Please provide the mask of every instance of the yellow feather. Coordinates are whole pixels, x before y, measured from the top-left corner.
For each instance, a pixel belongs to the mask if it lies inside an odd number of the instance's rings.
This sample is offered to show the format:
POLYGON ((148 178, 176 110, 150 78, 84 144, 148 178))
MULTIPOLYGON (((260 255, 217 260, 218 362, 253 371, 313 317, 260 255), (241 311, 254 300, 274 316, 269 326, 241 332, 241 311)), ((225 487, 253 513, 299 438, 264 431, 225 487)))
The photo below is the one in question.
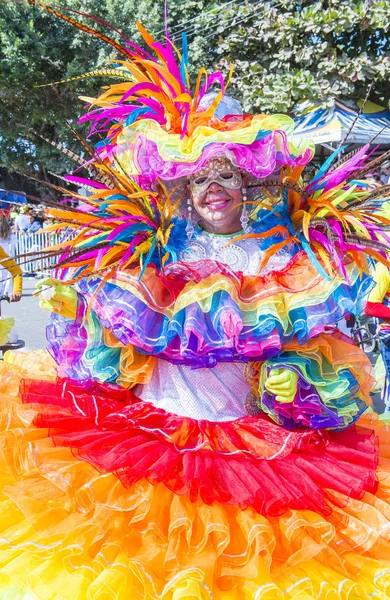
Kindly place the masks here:
POLYGON ((307 241, 309 241, 309 226, 311 218, 309 214, 306 211, 303 216, 302 225, 304 235, 307 241))
POLYGON ((187 93, 182 93, 173 99, 178 102, 189 103, 191 106, 192 100, 191 96, 187 93))
POLYGON ((332 277, 334 272, 333 271, 332 266, 327 253, 321 245, 317 242, 312 242, 313 247, 315 248, 318 254, 322 260, 324 264, 326 270, 329 276, 332 277))
POLYGON ((359 219, 350 214, 345 214, 344 217, 345 221, 346 221, 352 225, 354 225, 354 226, 357 231, 362 233, 367 239, 371 239, 369 233, 367 229, 362 223, 359 219))

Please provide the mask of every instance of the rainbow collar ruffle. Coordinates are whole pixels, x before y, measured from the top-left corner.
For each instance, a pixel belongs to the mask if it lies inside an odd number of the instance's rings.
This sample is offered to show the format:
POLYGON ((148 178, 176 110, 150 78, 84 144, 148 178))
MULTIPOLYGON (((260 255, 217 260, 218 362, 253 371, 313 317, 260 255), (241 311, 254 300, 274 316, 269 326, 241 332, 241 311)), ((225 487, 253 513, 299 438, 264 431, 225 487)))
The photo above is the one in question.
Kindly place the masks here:
MULTIPOLYGON (((83 279, 77 286, 83 300, 97 318, 95 326, 93 319, 85 320, 85 308, 79 316, 79 323, 87 328, 78 353, 79 358, 91 349, 89 344, 101 344, 99 327, 109 330, 124 347, 131 345, 139 352, 194 367, 212 367, 218 362, 264 360, 279 353, 283 345, 296 338, 301 345, 351 312, 358 312, 357 298, 362 296, 371 284, 367 277, 360 281, 358 269, 351 264, 346 267, 350 281, 348 286, 341 276, 330 281, 323 279, 310 262, 304 251, 298 251, 284 270, 260 276, 245 276, 231 271, 228 267, 210 260, 191 263, 173 263, 163 274, 154 267, 148 267, 140 281, 138 272, 119 272, 116 277, 103 284, 99 278, 83 279)), ((61 346, 65 347, 67 337, 71 347, 75 346, 74 335, 70 329, 61 332, 57 330, 50 335, 55 357, 61 346)))

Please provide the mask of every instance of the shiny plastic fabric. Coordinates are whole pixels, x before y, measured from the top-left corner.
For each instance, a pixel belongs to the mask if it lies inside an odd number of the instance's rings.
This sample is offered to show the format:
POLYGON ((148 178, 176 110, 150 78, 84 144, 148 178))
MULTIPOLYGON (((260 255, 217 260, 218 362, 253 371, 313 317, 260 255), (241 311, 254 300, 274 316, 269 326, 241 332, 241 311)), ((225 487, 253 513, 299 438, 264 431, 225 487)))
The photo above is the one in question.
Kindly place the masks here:
POLYGON ((304 252, 300 251, 294 255, 285 269, 256 277, 234 273, 225 265, 209 260, 190 263, 175 263, 163 274, 150 266, 140 281, 138 269, 131 272, 118 272, 116 278, 101 286, 99 278, 79 283, 80 300, 83 304, 77 323, 54 315, 52 327, 48 329, 49 349, 56 361, 61 364, 61 375, 77 379, 92 378, 112 382, 119 373, 120 349, 107 346, 104 338, 106 330, 124 346, 133 345, 138 352, 163 358, 172 362, 198 367, 213 367, 218 361, 249 360, 265 360, 277 355, 284 344, 296 337, 301 344, 323 331, 325 326, 356 310, 356 299, 367 282, 360 280, 357 270, 351 266, 347 267, 351 283, 349 287, 341 277, 326 281, 318 273, 304 252), (87 303, 91 310, 89 320, 83 321, 87 303))
MULTIPOLYGON (((243 121, 238 129, 221 131, 211 127, 198 127, 190 138, 181 139, 179 135, 166 132, 154 122, 146 120, 137 123, 117 137, 115 152, 119 157, 124 169, 130 174, 149 177, 152 182, 157 178, 165 180, 174 180, 195 173, 214 157, 224 155, 236 166, 257 178, 264 178, 273 174, 277 168, 283 165, 295 166, 306 165, 312 157, 313 149, 307 142, 294 146, 282 129, 274 131, 267 130, 267 126, 275 127, 277 116, 268 117, 263 115, 255 115, 250 123, 243 121)), ((102 148, 101 154, 104 158, 110 148, 106 146, 102 148)))
POLYGON ((346 427, 357 420, 371 402, 370 393, 376 384, 371 374, 372 369, 370 361, 363 351, 349 338, 334 328, 329 328, 327 332, 312 339, 302 346, 295 341, 285 345, 283 351, 276 357, 256 366, 260 371, 254 387, 260 408, 286 429, 291 429, 297 424, 315 429, 331 428, 338 429, 346 427), (290 403, 278 402, 276 397, 265 388, 265 382, 271 369, 287 368, 298 374, 297 392, 290 403))

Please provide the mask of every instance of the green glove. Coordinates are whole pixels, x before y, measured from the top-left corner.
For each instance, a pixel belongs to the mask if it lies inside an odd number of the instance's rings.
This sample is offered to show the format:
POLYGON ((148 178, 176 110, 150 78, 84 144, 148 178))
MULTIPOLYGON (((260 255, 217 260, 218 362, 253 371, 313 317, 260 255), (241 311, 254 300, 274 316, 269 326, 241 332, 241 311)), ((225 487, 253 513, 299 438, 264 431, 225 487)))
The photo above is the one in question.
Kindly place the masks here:
POLYGON ((51 278, 47 278, 40 281, 36 285, 37 292, 40 296, 40 307, 51 312, 55 312, 67 318, 74 319, 76 318, 77 310, 77 293, 72 286, 64 284, 60 284, 51 278))
POLYGON ((268 392, 274 394, 278 402, 285 403, 289 403, 294 400, 297 389, 298 376, 295 372, 285 368, 279 368, 281 369, 274 368, 271 372, 264 384, 268 392))

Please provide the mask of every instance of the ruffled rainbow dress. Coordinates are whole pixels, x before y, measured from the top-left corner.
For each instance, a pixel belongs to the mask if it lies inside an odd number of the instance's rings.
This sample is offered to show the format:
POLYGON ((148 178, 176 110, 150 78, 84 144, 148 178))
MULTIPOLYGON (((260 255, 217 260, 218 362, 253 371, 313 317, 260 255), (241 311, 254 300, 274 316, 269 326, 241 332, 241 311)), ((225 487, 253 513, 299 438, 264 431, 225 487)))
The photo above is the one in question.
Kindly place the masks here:
POLYGON ((363 415, 372 385, 369 361, 357 347, 326 323, 353 307, 360 284, 353 264, 348 267, 349 287, 342 278, 327 281, 320 277, 303 251, 294 250, 284 267, 257 277, 233 272, 227 265, 209 260, 173 263, 164 273, 149 265, 141 281, 135 272, 122 272, 96 289, 98 279, 80 282, 78 314, 74 320, 55 315, 49 331, 50 351, 60 363, 59 368, 46 353, 10 355, 0 364, 2 417, 1 464, 0 598, 12 600, 139 599, 152 600, 364 599, 388 597, 390 581, 390 469, 387 425, 379 425, 373 412, 363 415), (284 406, 264 391, 254 413, 227 421, 198 420, 169 412, 141 399, 128 388, 136 382, 147 384, 158 361, 169 360, 172 368, 192 365, 206 372, 214 364, 249 361, 255 372, 250 384, 261 391, 263 372, 273 364, 289 364, 301 374, 295 402, 284 406), (383 439, 378 453, 378 434, 383 439))
MULTIPOLYGON (((77 307, 70 317, 54 314, 48 332, 50 358, 46 353, 9 356, 0 365, 1 431, 0 444, 0 599, 7 600, 377 600, 390 597, 390 465, 387 427, 368 408, 373 381, 369 359, 333 326, 347 312, 359 311, 358 301, 369 287, 367 256, 386 263, 387 238, 381 227, 390 222, 376 213, 383 198, 361 180, 378 161, 365 162, 371 154, 368 144, 343 161, 336 150, 305 187, 299 177, 313 154, 309 143, 295 143, 291 118, 282 116, 217 114, 227 86, 220 71, 207 76, 203 68, 191 90, 186 37, 180 54, 168 37, 160 43, 139 25, 147 51, 126 39, 121 44, 85 25, 47 5, 31 2, 112 46, 122 55, 116 67, 95 73, 117 78, 98 99, 87 99, 92 109, 81 119, 106 136, 93 148, 81 139, 86 158, 65 152, 88 170, 88 180, 76 174, 67 179, 89 191, 86 210, 63 205, 50 208, 50 215, 76 234, 51 249, 58 258, 58 274, 77 288, 77 307), (255 178, 265 197, 254 210, 260 228, 252 231, 269 269, 247 270, 209 255, 198 239, 199 261, 179 256, 187 228, 174 221, 178 206, 168 184, 195 172, 221 153, 242 171, 255 178), (174 411, 145 392, 163 385, 161 365, 168 365, 170 377, 198 378, 210 397, 216 379, 243 367, 241 413, 216 411, 215 418, 194 417, 199 389, 187 385, 174 411), (273 368, 291 369, 297 376, 297 391, 291 403, 280 402, 264 385, 273 368), (203 102, 215 83, 221 89, 209 106, 203 102), (259 208, 265 209, 271 222, 259 217, 259 208)), ((239 263, 245 248, 231 248, 239 263)))

